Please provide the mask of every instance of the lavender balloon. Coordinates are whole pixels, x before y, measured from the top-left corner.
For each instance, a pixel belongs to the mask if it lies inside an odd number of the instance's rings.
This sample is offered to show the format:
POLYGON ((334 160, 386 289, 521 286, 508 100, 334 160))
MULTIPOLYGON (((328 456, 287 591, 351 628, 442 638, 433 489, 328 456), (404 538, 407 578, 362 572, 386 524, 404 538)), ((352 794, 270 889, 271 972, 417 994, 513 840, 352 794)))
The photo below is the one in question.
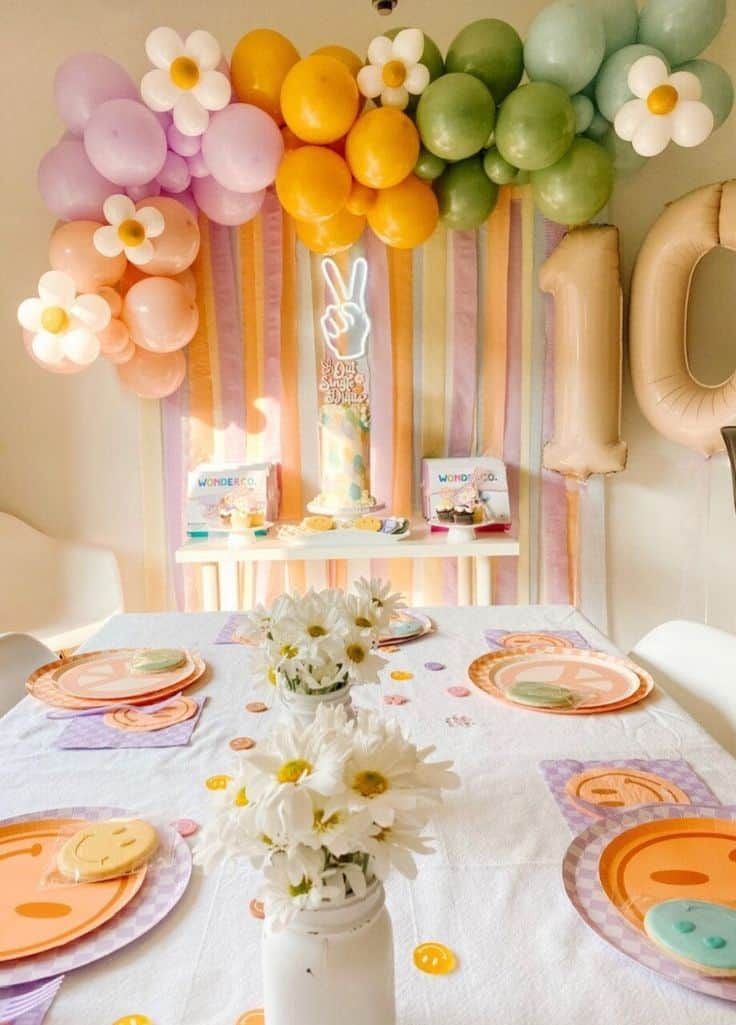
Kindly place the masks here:
POLYGON ((175 194, 170 193, 165 190, 161 190, 161 197, 170 198, 176 200, 187 208, 196 220, 199 214, 199 210, 190 188, 175 194))
POLYGON ((81 139, 63 139, 42 157, 38 170, 38 188, 44 203, 55 216, 63 221, 78 220, 89 220, 104 221, 103 203, 109 196, 119 191, 117 187, 101 175, 91 164, 81 139))
POLYGON ((84 133, 84 145, 90 161, 99 172, 117 185, 126 186, 143 185, 156 178, 163 166, 167 155, 166 135, 155 114, 141 103, 128 99, 108 101, 95 109, 86 126, 84 133))
POLYGON ((201 144, 201 136, 187 136, 180 132, 173 123, 167 128, 167 138, 169 149, 184 157, 190 157, 200 152, 201 144))
POLYGON ((80 53, 69 58, 60 65, 54 77, 54 94, 57 109, 64 123, 75 136, 81 136, 92 113, 97 107, 111 99, 139 99, 139 93, 135 84, 125 69, 105 55, 93 53, 80 53))
POLYGON ((186 158, 189 172, 192 178, 198 178, 209 177, 210 173, 201 152, 199 152, 190 157, 186 158))
POLYGON ((137 203, 149 198, 158 196, 161 192, 161 185, 157 180, 149 182, 144 185, 139 185, 127 186, 125 191, 128 196, 133 202, 137 203))
POLYGON ((187 162, 184 158, 176 153, 169 151, 162 169, 158 176, 158 180, 162 188, 171 193, 180 193, 189 187, 191 176, 187 162))
POLYGON ((211 177, 193 178, 191 187, 194 198, 200 209, 211 220, 219 224, 231 226, 239 225, 250 220, 259 212, 265 198, 265 190, 247 193, 231 191, 225 188, 211 177))
POLYGON ((237 102, 211 115, 209 126, 202 139, 202 154, 210 173, 220 185, 232 191, 245 193, 258 191, 268 186, 274 181, 284 150, 282 136, 274 120, 256 106, 237 102))

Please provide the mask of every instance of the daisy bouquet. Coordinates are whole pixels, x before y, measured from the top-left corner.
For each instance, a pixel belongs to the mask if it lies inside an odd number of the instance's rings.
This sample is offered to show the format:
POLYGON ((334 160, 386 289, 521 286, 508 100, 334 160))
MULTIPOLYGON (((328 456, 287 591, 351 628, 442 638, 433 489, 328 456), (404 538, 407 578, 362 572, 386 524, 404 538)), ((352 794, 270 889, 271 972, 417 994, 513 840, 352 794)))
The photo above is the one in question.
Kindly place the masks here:
POLYGON ((347 594, 339 590, 310 591, 304 595, 284 595, 278 598, 270 610, 260 606, 250 614, 241 635, 251 642, 259 644, 259 654, 255 668, 257 678, 274 686, 278 684, 295 693, 326 695, 351 685, 378 681, 378 675, 386 661, 375 650, 381 631, 386 628, 394 612, 403 606, 400 595, 390 593, 390 585, 377 580, 360 579, 354 586, 355 593, 347 594))
POLYGON ((343 709, 322 707, 306 729, 282 723, 254 750, 243 754, 239 772, 220 795, 216 817, 203 829, 195 858, 206 867, 220 858, 247 857, 264 872, 263 898, 265 913, 273 928, 284 928, 300 910, 315 909, 364 895, 371 883, 384 880, 393 867, 411 879, 416 875, 415 855, 433 853, 424 834, 432 809, 442 800, 442 791, 460 786, 450 762, 432 761, 433 747, 419 749, 404 736, 398 723, 363 710, 350 720, 343 709))

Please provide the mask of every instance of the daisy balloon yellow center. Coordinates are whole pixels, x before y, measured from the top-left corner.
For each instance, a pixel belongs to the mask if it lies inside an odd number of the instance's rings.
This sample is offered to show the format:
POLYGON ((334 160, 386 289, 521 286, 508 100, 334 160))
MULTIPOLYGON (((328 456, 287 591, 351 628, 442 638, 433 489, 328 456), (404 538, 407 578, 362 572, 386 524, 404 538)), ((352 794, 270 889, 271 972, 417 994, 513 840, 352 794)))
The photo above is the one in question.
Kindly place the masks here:
POLYGON ((144 242, 146 237, 144 228, 141 222, 133 218, 129 218, 121 222, 118 227, 118 237, 123 244, 128 247, 135 247, 140 245, 144 242))
POLYGON ((382 774, 375 771, 368 770, 357 773, 352 783, 352 788, 362 796, 366 798, 370 798, 384 794, 389 788, 389 782, 382 774))
POLYGON ((170 67, 170 78, 174 85, 183 90, 191 90, 198 84, 200 76, 199 68, 196 62, 191 58, 184 56, 180 56, 173 61, 170 67))
POLYGON ((41 325, 44 330, 52 334, 58 334, 64 332, 68 326, 69 319, 65 310, 59 306, 53 306, 45 309, 41 316, 41 325))
POLYGON ((382 70, 382 76, 385 86, 392 88, 398 88, 402 86, 406 78, 406 69, 404 64, 399 60, 391 60, 386 63, 382 70))
POLYGON ((280 767, 277 773, 278 782, 282 784, 296 784, 306 774, 312 771, 312 766, 308 761, 301 759, 296 759, 285 763, 280 767))
POLYGON ((651 113, 655 115, 664 116, 672 113, 677 105, 679 99, 679 95, 676 88, 668 84, 665 84, 658 87, 651 92, 647 99, 647 106, 651 113))

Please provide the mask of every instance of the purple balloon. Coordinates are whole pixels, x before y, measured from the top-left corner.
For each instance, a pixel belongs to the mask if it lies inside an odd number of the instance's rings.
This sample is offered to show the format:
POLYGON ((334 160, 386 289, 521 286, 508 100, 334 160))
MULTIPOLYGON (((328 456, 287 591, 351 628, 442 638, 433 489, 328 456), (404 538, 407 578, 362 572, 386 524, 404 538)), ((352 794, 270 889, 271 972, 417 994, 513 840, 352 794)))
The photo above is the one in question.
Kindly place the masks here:
POLYGON ((124 186, 143 185, 156 178, 163 166, 167 155, 166 134, 154 113, 141 103, 128 99, 108 101, 95 109, 88 122, 84 132, 84 143, 87 154, 94 167, 103 175, 115 184, 124 186))
POLYGON ((161 190, 161 196, 173 199, 177 201, 183 205, 191 212, 195 219, 199 216, 199 209, 190 189, 187 189, 182 192, 174 194, 170 193, 165 190, 161 190))
POLYGON ((202 138, 202 154, 211 175, 224 187, 233 191, 246 193, 260 190, 273 183, 283 154, 284 146, 281 134, 274 120, 257 107, 237 102, 212 115, 207 129, 202 138))
POLYGON ((213 221, 219 224, 231 226, 239 225, 250 220, 259 212, 265 198, 265 189, 248 193, 238 192, 226 189, 211 177, 194 178, 191 185, 193 196, 201 211, 213 221))
POLYGON ((138 89, 126 70, 107 56, 95 53, 81 53, 68 58, 56 71, 53 88, 57 109, 65 125, 77 136, 81 137, 92 112, 104 102, 114 99, 139 99, 138 89))
POLYGON ((158 196, 161 192, 161 184, 156 180, 142 185, 127 186, 125 190, 128 197, 136 203, 140 202, 145 199, 158 196))
POLYGON ((167 139, 170 150, 184 157, 191 157, 200 152, 201 144, 201 136, 187 136, 180 132, 173 123, 167 128, 167 139))
POLYGON ((65 221, 76 220, 93 220, 104 222, 103 203, 111 195, 119 191, 115 185, 106 179, 93 167, 88 158, 82 141, 78 139, 63 139, 43 156, 38 169, 38 188, 45 205, 57 218, 65 221))
POLYGON ((187 162, 183 157, 169 150, 163 167, 158 176, 158 180, 162 188, 172 193, 180 193, 190 186, 191 176, 187 162))
POLYGON ((199 178, 208 177, 211 175, 200 151, 187 159, 187 163, 190 174, 193 178, 199 178))

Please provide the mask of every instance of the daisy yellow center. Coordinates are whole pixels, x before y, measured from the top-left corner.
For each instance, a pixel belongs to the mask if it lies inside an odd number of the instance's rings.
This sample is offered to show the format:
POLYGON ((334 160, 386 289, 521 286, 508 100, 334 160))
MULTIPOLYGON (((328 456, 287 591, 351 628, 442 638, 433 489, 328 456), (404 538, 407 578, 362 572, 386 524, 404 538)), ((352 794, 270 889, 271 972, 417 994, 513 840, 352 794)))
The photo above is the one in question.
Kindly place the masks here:
POLYGON ((239 807, 243 807, 247 806, 249 802, 247 796, 245 788, 240 788, 235 797, 234 802, 235 806, 239 807))
POLYGON ((200 77, 200 72, 197 63, 191 58, 184 56, 179 56, 171 64, 169 72, 171 80, 176 87, 182 90, 190 90, 198 84, 200 77))
POLYGON ((277 773, 277 779, 280 784, 295 784, 300 780, 302 776, 312 771, 312 766, 308 761, 301 759, 296 759, 285 763, 280 767, 277 773))
POLYGON ((118 236, 120 240, 125 246, 134 247, 141 245, 146 240, 144 225, 136 219, 130 218, 121 222, 118 227, 118 236))
POLYGON ((65 331, 68 325, 69 318, 65 310, 59 306, 51 306, 43 310, 41 317, 41 325, 44 330, 52 334, 57 334, 65 331))
POLYGON ((391 828, 383 828, 376 835, 375 833, 374 839, 379 843, 387 841, 391 833, 391 828))
POLYGON ((372 624, 366 617, 358 616, 355 621, 355 625, 363 629, 371 628, 372 624))
POLYGON ((310 637, 315 638, 326 636, 327 632, 321 625, 315 625, 309 626, 307 631, 310 637))
POLYGON ((339 813, 334 813, 326 818, 323 809, 318 809, 314 814, 313 826, 316 832, 320 833, 324 833, 336 827, 340 821, 339 813))
POLYGON ((398 88, 402 86, 406 78, 406 66, 399 60, 391 60, 384 65, 382 71, 382 76, 384 84, 390 88, 398 88))
POLYGON ((356 774, 352 783, 352 789, 358 792, 362 796, 366 798, 370 798, 384 794, 389 788, 389 781, 380 773, 375 771, 367 770, 356 774))
POLYGON ((272 667, 270 667, 267 672, 267 677, 268 681, 271 686, 275 686, 277 681, 276 670, 272 667))
POLYGON ((346 647, 346 653, 351 662, 356 663, 361 663, 366 658, 366 652, 364 648, 357 644, 351 644, 346 647))
POLYGON ((297 657, 298 653, 298 649, 294 645, 284 644, 280 650, 281 656, 288 659, 293 659, 297 657))
POLYGON ((310 880, 305 877, 304 876, 298 885, 289 885, 289 893, 291 897, 296 898, 308 894, 312 888, 312 884, 310 880))
POLYGON ((647 105, 650 112, 655 115, 662 116, 670 114, 676 107, 679 99, 679 95, 677 89, 667 83, 654 89, 649 95, 647 99, 647 105))

